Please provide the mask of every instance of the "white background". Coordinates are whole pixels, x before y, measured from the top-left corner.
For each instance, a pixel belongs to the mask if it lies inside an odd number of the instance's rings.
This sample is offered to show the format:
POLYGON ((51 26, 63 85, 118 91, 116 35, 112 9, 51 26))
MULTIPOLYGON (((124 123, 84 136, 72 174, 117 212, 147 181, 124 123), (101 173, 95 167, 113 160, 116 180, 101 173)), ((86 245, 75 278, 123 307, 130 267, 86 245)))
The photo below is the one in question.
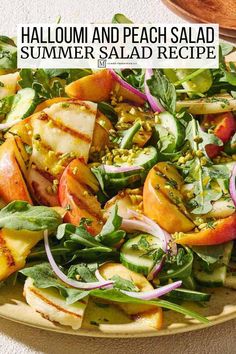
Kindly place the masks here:
MULTIPOLYGON (((168 337, 139 339, 102 339, 68 336, 44 331, 13 323, 6 320, 0 319, 0 354, 23 354, 30 353, 65 354, 70 353, 89 354, 137 354, 141 353, 150 354, 154 353, 163 354, 167 353, 196 354, 226 354, 235 352, 236 339, 236 321, 231 321, 225 324, 201 331, 168 337)), ((62 21, 68 23, 110 21, 114 13, 123 12, 135 22, 177 23, 185 22, 173 14, 158 0, 52 0, 0 0, 0 34, 15 35, 17 23, 55 22, 58 15, 62 15, 62 21)))

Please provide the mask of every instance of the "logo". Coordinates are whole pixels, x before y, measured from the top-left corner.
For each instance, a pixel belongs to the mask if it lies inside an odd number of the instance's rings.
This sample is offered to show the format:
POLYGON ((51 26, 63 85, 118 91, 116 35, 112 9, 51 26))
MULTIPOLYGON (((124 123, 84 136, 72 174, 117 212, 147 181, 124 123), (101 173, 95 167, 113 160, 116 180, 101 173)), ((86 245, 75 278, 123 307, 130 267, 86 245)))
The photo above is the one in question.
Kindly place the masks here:
POLYGON ((106 59, 98 59, 98 68, 106 68, 106 59))

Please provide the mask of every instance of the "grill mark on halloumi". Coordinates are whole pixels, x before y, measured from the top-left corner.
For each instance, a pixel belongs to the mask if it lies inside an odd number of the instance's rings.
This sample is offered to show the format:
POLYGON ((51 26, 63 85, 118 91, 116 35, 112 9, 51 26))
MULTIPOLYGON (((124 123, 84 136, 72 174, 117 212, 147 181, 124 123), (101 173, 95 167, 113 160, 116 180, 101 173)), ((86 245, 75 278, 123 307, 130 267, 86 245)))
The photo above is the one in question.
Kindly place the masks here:
POLYGON ((96 115, 97 113, 97 111, 92 109, 85 101, 81 101, 77 99, 70 99, 66 101, 66 103, 70 103, 75 105, 84 106, 88 112, 89 111, 91 113, 96 115))
POLYGON ((10 249, 7 247, 6 243, 1 234, 0 232, 0 249, 5 257, 7 262, 8 267, 15 267, 16 265, 15 261, 10 249))
POLYGON ((97 213, 91 208, 90 207, 89 205, 84 202, 75 195, 72 193, 70 193, 71 196, 75 202, 78 207, 81 208, 81 209, 86 211, 98 221, 103 221, 103 219, 101 215, 97 213))
POLYGON ((92 139, 87 135, 80 132, 74 130, 70 128, 55 120, 44 112, 42 112, 42 113, 38 118, 38 119, 49 122, 50 121, 51 121, 54 127, 59 129, 85 142, 90 144, 92 141, 92 139))
POLYGON ((60 311, 70 315, 74 316, 78 318, 81 318, 82 316, 73 312, 69 311, 58 305, 48 299, 31 287, 29 287, 28 290, 29 290, 38 297, 44 302, 60 311))

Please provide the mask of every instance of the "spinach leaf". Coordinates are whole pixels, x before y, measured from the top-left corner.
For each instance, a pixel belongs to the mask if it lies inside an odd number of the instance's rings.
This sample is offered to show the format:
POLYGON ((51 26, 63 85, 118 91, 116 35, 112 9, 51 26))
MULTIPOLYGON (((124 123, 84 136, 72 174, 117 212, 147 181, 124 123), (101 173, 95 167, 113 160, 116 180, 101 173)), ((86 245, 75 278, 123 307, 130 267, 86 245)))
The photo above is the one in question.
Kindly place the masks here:
POLYGON ((14 42, 11 38, 4 36, 0 36, 0 68, 3 69, 16 69, 17 67, 17 48, 14 42))
POLYGON ((105 245, 110 247, 115 245, 125 237, 126 233, 124 230, 119 230, 120 227, 122 222, 122 218, 118 215, 118 207, 116 204, 112 209, 107 221, 103 227, 99 235, 96 236, 95 239, 105 245))
POLYGON ((89 294, 89 291, 85 291, 69 287, 59 279, 56 277, 49 263, 43 263, 30 267, 31 268, 26 268, 20 271, 22 274, 33 279, 33 282, 35 286, 42 289, 53 288, 57 289, 61 296, 65 298, 68 305, 76 302, 85 297, 89 294))
POLYGON ((147 80, 147 83, 149 87, 149 89, 152 95, 158 99, 164 108, 168 111, 173 114, 175 113, 176 105, 176 91, 174 86, 162 72, 162 71, 158 70, 154 70, 154 73, 151 79, 147 80))
POLYGON ((44 206, 33 206, 24 201, 13 201, 4 208, 0 210, 0 228, 6 228, 18 230, 24 229, 29 230, 36 231, 49 229, 50 230, 56 230, 61 222, 61 217, 54 209, 44 206))

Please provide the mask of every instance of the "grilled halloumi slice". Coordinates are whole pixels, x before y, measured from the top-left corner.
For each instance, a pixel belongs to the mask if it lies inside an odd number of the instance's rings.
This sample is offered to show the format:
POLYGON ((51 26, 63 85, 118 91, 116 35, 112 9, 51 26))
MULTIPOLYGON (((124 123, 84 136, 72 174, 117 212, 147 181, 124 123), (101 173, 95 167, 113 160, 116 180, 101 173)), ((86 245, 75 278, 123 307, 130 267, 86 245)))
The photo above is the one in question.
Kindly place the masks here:
POLYGON ((42 316, 51 321, 60 323, 62 325, 69 326, 76 330, 80 328, 82 324, 84 314, 88 301, 88 297, 80 300, 71 305, 67 305, 65 299, 59 294, 57 290, 52 288, 44 289, 40 289, 35 286, 31 278, 27 278, 25 282, 24 289, 24 295, 28 304, 36 311, 40 313, 42 316))
POLYGON ((12 230, 3 228, 0 232, 0 281, 6 279, 10 275, 16 271, 24 267, 26 258, 30 252, 31 248, 35 246, 43 237, 43 232, 41 231, 16 230, 12 230))
POLYGON ((55 103, 50 107, 45 109, 40 115, 36 115, 32 120, 31 123, 33 131, 33 144, 32 161, 42 170, 48 169, 54 175, 56 174, 55 167, 55 160, 59 160, 61 155, 72 154, 76 157, 83 158, 85 162, 87 162, 92 141, 97 109, 97 105, 91 102, 85 102, 74 100, 75 101, 70 101, 55 103))
POLYGON ((46 205, 53 206, 58 205, 56 185, 53 183, 58 181, 64 169, 73 158, 80 158, 87 162, 91 145, 93 138, 94 129, 97 111, 97 106, 95 103, 76 100, 68 100, 64 102, 55 103, 41 112, 32 116, 30 122, 32 130, 32 153, 29 165, 27 181, 28 180, 32 193, 37 201, 46 205))
MULTIPOLYGON (((133 322, 129 324, 123 326, 128 330, 134 328, 132 327, 143 329, 141 328, 152 329, 160 329, 162 325, 163 319, 162 313, 162 309, 158 307, 149 305, 134 304, 124 303, 115 303, 120 308, 132 318, 133 322)), ((118 275, 122 278, 133 282, 138 289, 143 292, 153 290, 153 287, 149 281, 141 274, 131 271, 121 264, 117 263, 110 262, 102 265, 99 269, 101 275, 107 280, 112 278, 113 276, 118 275)), ((102 331, 106 332, 113 331, 115 325, 105 324, 100 325, 102 331)))
POLYGON ((17 89, 17 83, 19 76, 19 72, 15 72, 17 73, 13 73, 2 75, 0 75, 0 81, 2 84, 0 87, 0 99, 4 98, 4 97, 12 95, 16 93, 17 89))

